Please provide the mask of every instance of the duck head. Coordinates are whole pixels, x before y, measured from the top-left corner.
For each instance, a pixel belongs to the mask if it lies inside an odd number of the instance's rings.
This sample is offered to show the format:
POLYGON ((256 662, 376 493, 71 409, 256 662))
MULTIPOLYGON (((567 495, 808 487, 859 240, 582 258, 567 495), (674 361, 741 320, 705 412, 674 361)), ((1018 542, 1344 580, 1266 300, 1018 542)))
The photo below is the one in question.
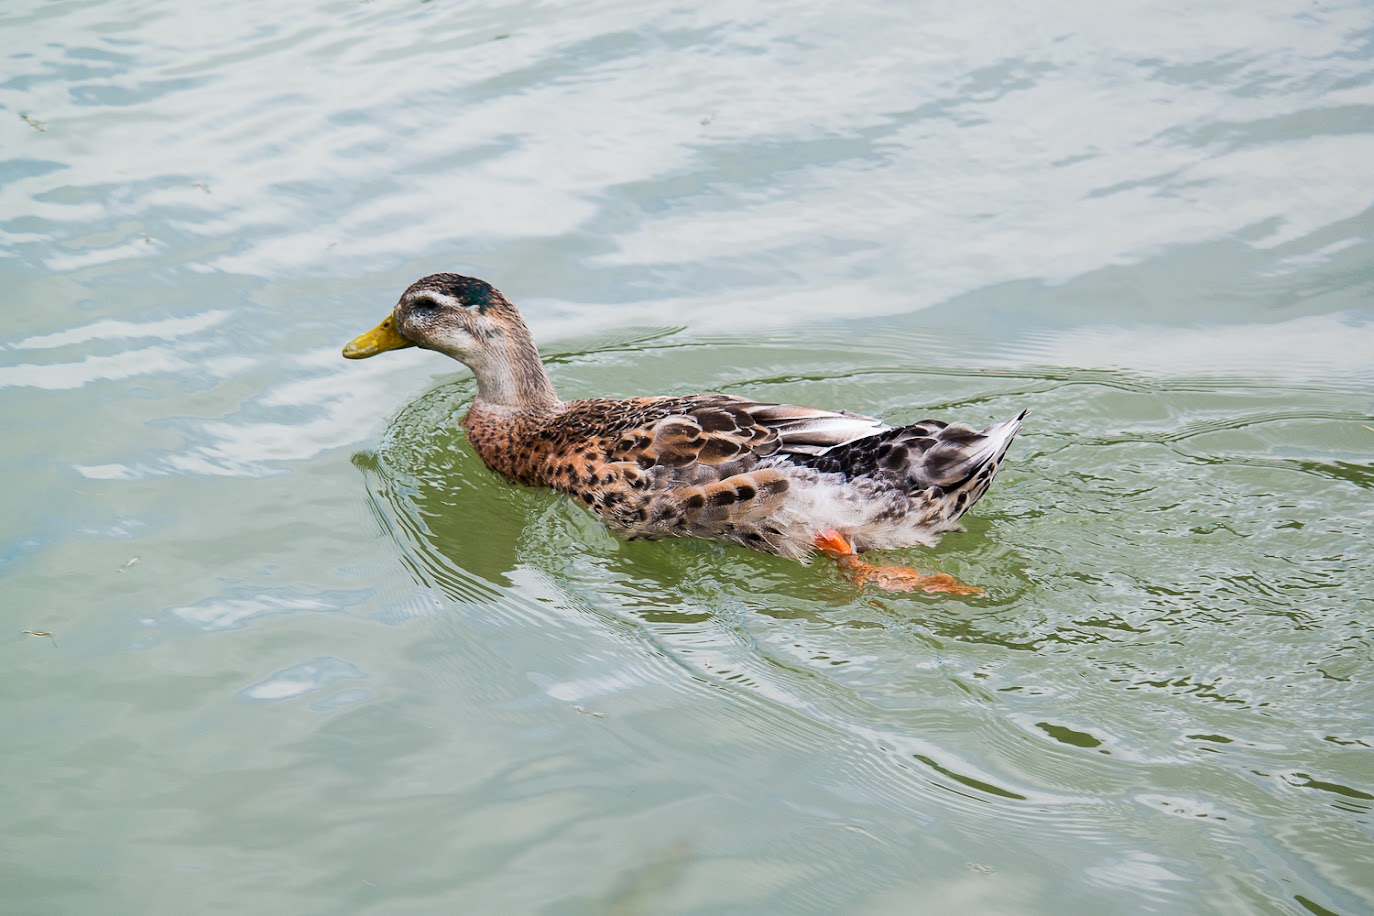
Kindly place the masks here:
POLYGON ((438 273, 415 281, 401 296, 388 317, 372 330, 350 341, 343 349, 344 358, 364 359, 386 351, 416 346, 446 354, 472 368, 478 383, 478 400, 489 404, 527 409, 555 405, 558 401, 526 326, 516 307, 498 290, 483 280, 451 273, 438 273))

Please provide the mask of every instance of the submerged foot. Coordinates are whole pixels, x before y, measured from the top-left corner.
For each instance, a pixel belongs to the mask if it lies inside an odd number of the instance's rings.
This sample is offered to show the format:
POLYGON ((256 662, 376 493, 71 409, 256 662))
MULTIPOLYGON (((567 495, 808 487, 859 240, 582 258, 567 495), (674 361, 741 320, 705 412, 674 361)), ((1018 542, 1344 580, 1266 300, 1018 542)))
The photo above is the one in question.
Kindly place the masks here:
POLYGON ((870 584, 888 591, 911 591, 920 590, 930 593, 945 593, 963 595, 984 595, 983 589, 961 583, 948 574, 940 573, 926 575, 910 567, 900 566, 877 566, 861 560, 846 539, 835 530, 825 530, 814 535, 814 544, 822 553, 836 559, 847 578, 861 586, 870 584))

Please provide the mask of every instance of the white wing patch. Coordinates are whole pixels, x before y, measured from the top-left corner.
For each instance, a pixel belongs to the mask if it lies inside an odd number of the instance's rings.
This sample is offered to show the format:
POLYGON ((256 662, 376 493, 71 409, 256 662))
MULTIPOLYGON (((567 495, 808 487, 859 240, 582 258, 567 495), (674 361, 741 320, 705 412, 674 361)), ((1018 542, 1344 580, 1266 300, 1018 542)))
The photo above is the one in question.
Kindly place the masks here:
POLYGON ((785 453, 820 455, 833 448, 889 430, 890 426, 876 419, 847 412, 836 412, 794 405, 774 404, 752 404, 744 408, 753 419, 761 425, 776 431, 781 439, 781 451, 785 453))

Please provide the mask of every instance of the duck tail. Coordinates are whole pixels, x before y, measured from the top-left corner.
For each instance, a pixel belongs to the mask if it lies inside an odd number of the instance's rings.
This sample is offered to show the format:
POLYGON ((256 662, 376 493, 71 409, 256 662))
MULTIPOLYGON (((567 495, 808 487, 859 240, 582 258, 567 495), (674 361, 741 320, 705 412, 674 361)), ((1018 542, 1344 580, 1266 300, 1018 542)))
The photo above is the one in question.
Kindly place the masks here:
POLYGON ((1010 444, 1019 430, 1027 411, 1023 411, 1014 418, 989 427, 981 432, 964 425, 929 419, 831 448, 819 455, 788 455, 791 464, 814 467, 819 471, 841 473, 847 478, 872 477, 897 485, 911 495, 924 492, 927 499, 946 505, 948 519, 957 519, 985 492, 1010 444))
POLYGON ((913 481, 921 488, 932 486, 945 491, 952 491, 964 486, 1003 456, 1021 425, 1024 412, 1015 418, 992 426, 980 432, 961 424, 939 424, 935 421, 925 421, 907 429, 923 437, 916 440, 910 474, 913 481))
POLYGON ((1028 410, 1022 410, 1017 416, 1001 423, 990 426, 980 434, 986 439, 977 450, 976 454, 984 456, 984 460, 999 460, 1004 455, 1020 428, 1028 410))
POLYGON ((925 454, 919 476, 923 482, 943 491, 941 500, 952 523, 962 516, 989 488, 1011 443, 1019 430, 1028 411, 1024 410, 1015 417, 991 426, 979 433, 949 427, 934 447, 925 454))

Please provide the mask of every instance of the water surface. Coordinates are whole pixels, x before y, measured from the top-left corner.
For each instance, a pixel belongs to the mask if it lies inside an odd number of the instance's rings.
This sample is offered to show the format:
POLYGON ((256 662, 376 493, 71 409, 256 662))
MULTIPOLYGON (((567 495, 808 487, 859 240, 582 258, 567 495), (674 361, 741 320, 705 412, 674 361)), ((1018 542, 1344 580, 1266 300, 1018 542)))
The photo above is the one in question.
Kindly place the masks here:
POLYGON ((0 515, 0 578, 5 610, 0 896, 5 912, 1076 913, 1356 913, 1374 910, 1374 568, 1368 542, 1374 515, 1374 12, 1357 2, 1071 5, 729 4, 358 2, 192 5, 10 3, 0 23, 0 285, 6 290, 0 368, 7 511, 0 515), (378 321, 410 280, 440 269, 486 277, 522 305, 565 397, 718 391, 860 411, 897 423, 936 415, 980 425, 1031 409, 999 481, 958 535, 898 558, 984 585, 985 599, 859 593, 835 572, 705 542, 621 543, 565 498, 502 484, 472 456, 454 422, 474 393, 465 369, 419 350, 346 364, 338 347, 378 321))

